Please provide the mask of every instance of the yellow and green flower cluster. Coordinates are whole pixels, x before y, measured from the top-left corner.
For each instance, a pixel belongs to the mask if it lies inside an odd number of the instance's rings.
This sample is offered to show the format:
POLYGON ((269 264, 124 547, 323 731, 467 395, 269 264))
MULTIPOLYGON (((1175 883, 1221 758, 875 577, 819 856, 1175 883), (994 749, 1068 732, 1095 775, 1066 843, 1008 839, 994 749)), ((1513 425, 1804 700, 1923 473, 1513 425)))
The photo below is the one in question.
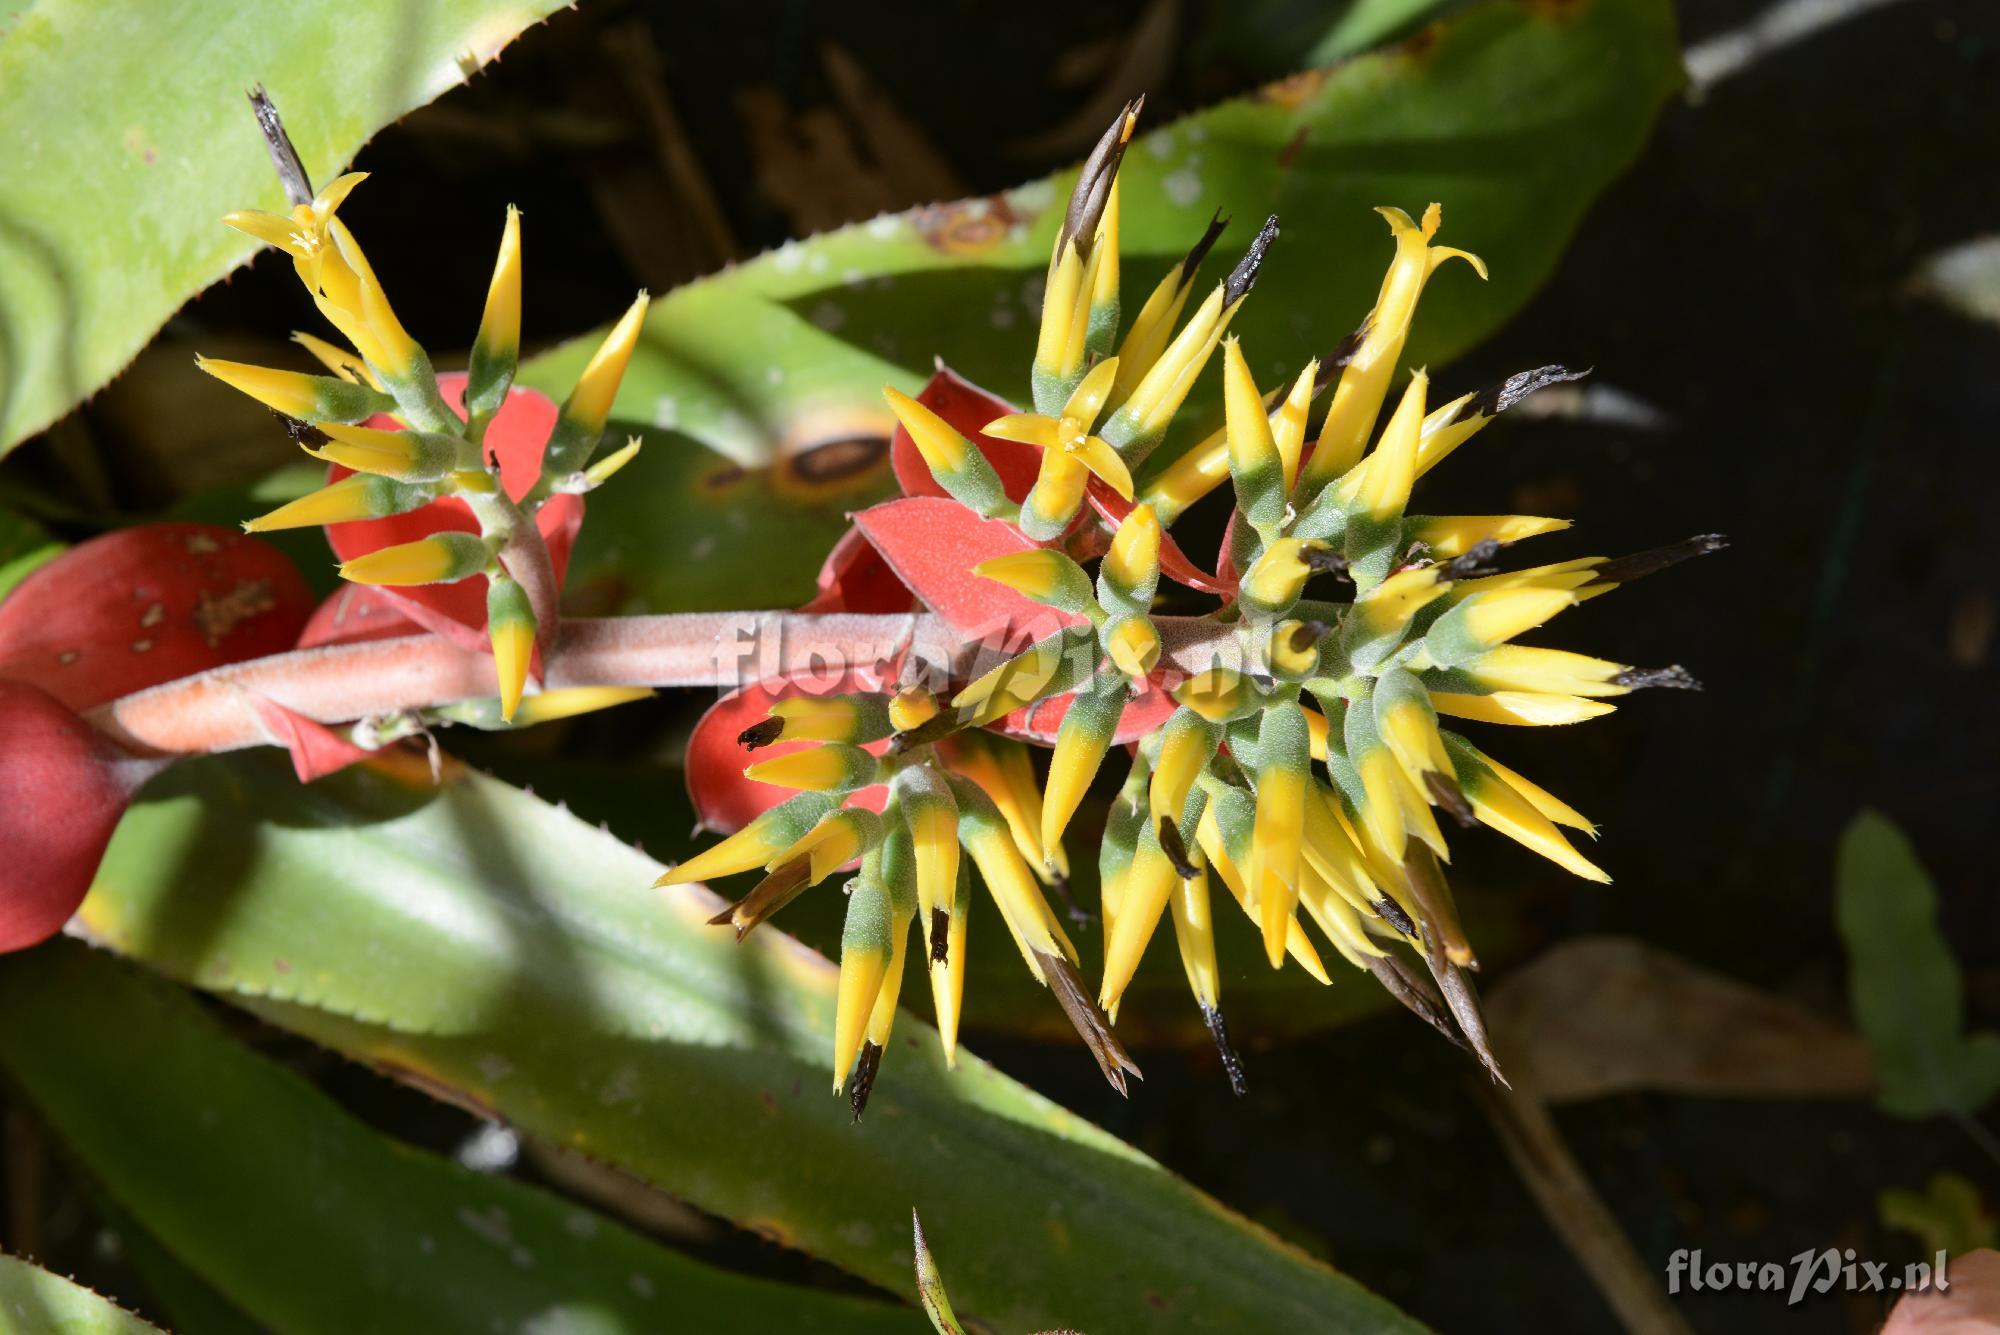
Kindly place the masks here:
POLYGON ((947 1052, 956 1037, 969 861, 995 899, 1031 973, 1052 988, 1116 1086, 1133 1068, 1109 1028, 1150 939, 1169 918, 1194 998, 1240 1084, 1223 1023, 1210 887, 1217 881, 1254 927, 1274 968, 1290 960, 1324 983, 1324 945, 1489 1061, 1465 969, 1477 966, 1437 864, 1449 857, 1445 826, 1484 824, 1590 881, 1609 879, 1571 840, 1594 829, 1575 808, 1487 754, 1457 723, 1564 724, 1611 711, 1614 699, 1642 686, 1693 686, 1677 668, 1656 671, 1520 641, 1572 606, 1721 542, 1708 537, 1623 560, 1591 558, 1503 571, 1495 563, 1509 544, 1568 527, 1563 519, 1516 515, 1422 515, 1409 508, 1416 483, 1516 400, 1571 373, 1549 366, 1437 405, 1422 369, 1395 385, 1423 288, 1452 259, 1485 276, 1479 257, 1435 244, 1441 210, 1382 209, 1395 249, 1374 307, 1343 347, 1277 387, 1258 386, 1242 346, 1226 333, 1277 230, 1268 222, 1242 262, 1180 323, 1213 231, 1157 287, 1118 337, 1118 168, 1138 107, 1121 114, 1085 165, 1056 236, 1029 382, 1034 408, 984 425, 983 435, 1040 447, 1039 474, 1017 503, 975 441, 917 400, 888 389, 887 399, 941 487, 977 514, 1014 523, 1034 548, 981 563, 974 572, 1068 615, 1073 623, 963 686, 942 706, 883 695, 781 703, 745 744, 807 737, 823 745, 750 767, 748 776, 807 790, 664 878, 676 882, 764 866, 769 877, 734 913, 743 926, 854 857, 833 1058, 836 1090, 853 1072, 864 1092, 887 1037, 911 921, 919 924, 947 1052), (1077 983, 1078 953, 1041 890, 1066 868, 1062 840, 1137 697, 1165 689, 1177 707, 1137 743, 1100 843, 1102 974, 1092 996, 1077 983), (1235 595, 1205 617, 1155 617, 1164 528, 1226 480, 1236 501, 1222 563, 1235 595), (1224 426, 1149 476, 1143 468, 1219 346, 1224 426), (975 731, 1055 696, 1068 699, 1044 778, 1037 784, 1025 748, 975 731), (891 790, 881 817, 842 804, 878 782, 891 790), (1083 508, 1091 485, 1114 492, 1120 505, 1083 508), (1332 389, 1316 436, 1309 429, 1315 398, 1332 389))
POLYGON ((447 404, 429 356, 406 332, 361 247, 337 211, 366 175, 350 172, 315 193, 274 109, 259 89, 251 99, 292 207, 288 215, 249 210, 228 214, 223 221, 289 256, 304 288, 347 346, 299 332, 294 338, 332 373, 327 376, 198 357, 200 368, 272 409, 307 453, 352 473, 245 525, 250 532, 337 524, 409 514, 445 497, 463 502, 479 531, 438 531, 356 556, 342 564, 340 575, 359 584, 401 587, 451 583, 483 575, 487 586, 485 625, 494 658, 501 717, 515 719, 537 644, 546 644, 553 629, 555 573, 534 516, 555 493, 584 493, 605 481, 637 453, 636 439, 592 463, 614 398, 638 337, 648 301, 643 292, 609 334, 570 393, 542 450, 540 472, 525 496, 509 496, 487 434, 509 395, 518 359, 521 309, 520 215, 510 208, 465 378, 461 414, 447 404), (394 428, 362 425, 377 417, 394 420, 394 428))

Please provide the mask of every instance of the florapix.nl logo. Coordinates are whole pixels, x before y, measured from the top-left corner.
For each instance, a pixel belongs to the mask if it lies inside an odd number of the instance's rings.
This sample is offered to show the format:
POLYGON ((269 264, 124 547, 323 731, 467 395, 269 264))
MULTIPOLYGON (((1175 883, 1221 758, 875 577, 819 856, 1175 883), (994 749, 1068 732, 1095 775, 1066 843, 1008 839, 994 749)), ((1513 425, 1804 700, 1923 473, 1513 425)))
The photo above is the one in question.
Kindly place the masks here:
POLYGON ((1853 1248, 1802 1251, 1785 1261, 1707 1261, 1701 1249, 1679 1249, 1669 1257, 1666 1269, 1668 1295, 1707 1291, 1755 1291, 1784 1293, 1787 1305, 1796 1305, 1812 1295, 1823 1295, 1838 1289, 1844 1292, 1946 1292, 1949 1288, 1945 1251, 1937 1252, 1933 1261, 1913 1261, 1897 1269, 1889 1263, 1860 1260, 1853 1248))

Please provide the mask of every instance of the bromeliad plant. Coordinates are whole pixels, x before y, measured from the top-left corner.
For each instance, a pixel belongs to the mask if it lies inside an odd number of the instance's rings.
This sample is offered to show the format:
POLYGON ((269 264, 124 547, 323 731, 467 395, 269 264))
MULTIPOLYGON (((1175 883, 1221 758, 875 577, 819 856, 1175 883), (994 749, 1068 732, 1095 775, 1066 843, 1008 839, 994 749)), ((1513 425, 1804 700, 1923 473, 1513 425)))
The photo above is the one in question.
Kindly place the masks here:
MULTIPOLYGON (((1408 509, 1415 483, 1516 401, 1576 373, 1550 365, 1433 407, 1426 373, 1415 370, 1376 433, 1425 283, 1451 259, 1485 276, 1479 257, 1434 243, 1442 215, 1384 208, 1395 250, 1373 310, 1340 349, 1267 394, 1230 328, 1279 229, 1269 219, 1240 261, 1181 323, 1220 220, 1150 293, 1120 337, 1117 170, 1140 108, 1124 109, 1085 164, 1055 239, 1029 378, 1032 412, 1020 412, 942 371, 919 397, 884 389, 901 427, 894 446, 908 498, 859 515, 857 526, 895 577, 965 634, 1030 644, 940 701, 906 663, 848 674, 834 694, 776 681, 724 701, 696 733, 690 768, 728 765, 727 746, 808 745, 748 765, 742 786, 693 772, 696 800, 712 823, 743 828, 661 879, 671 885, 763 868, 766 876, 723 917, 744 933, 852 860, 832 1063, 859 1116, 888 1041, 912 923, 917 924, 945 1054, 953 1054, 963 981, 970 856, 1034 977, 1049 987, 1116 1089, 1137 1071, 1111 1026, 1149 940, 1169 916, 1192 993, 1240 1092, 1243 1076, 1221 1015, 1210 882, 1217 878, 1259 933, 1274 968, 1291 959, 1323 983, 1329 979, 1300 910, 1339 954, 1492 1068, 1467 971, 1478 967, 1438 864, 1450 856, 1441 822, 1487 825, 1590 881, 1609 880, 1562 831, 1595 832, 1584 816, 1441 721, 1559 725, 1611 712, 1609 700, 1646 686, 1694 687, 1680 668, 1653 670, 1515 641, 1572 606, 1722 543, 1712 535, 1622 559, 1588 558, 1501 572, 1493 563, 1511 543, 1567 528, 1566 520, 1518 515, 1427 516, 1408 509), (1043 888, 1067 889, 1063 836, 1114 744, 1132 752, 1099 849, 1103 966, 1095 997, 1080 980, 1081 958, 1043 888), (1217 347, 1223 351, 1224 427, 1136 483, 1217 347), (1214 576, 1195 568, 1166 529, 1227 479, 1236 500, 1214 576), (1161 574, 1220 600, 1200 617, 1155 617, 1161 574), (1054 744, 1039 784, 1024 739, 1054 744), (1314 396, 1333 390, 1318 436, 1307 445, 1314 396)), ((862 586, 863 551, 832 561, 822 587, 862 586)))
MULTIPOLYGON (((1423 288, 1441 264, 1478 257, 1434 244, 1441 214, 1384 208, 1395 250, 1372 312, 1342 346, 1267 393, 1230 330, 1279 231, 1274 217, 1197 305, 1198 272, 1224 227, 1218 218, 1126 321, 1121 318, 1118 174, 1140 107, 1125 107, 1085 163, 1055 237, 1023 411, 943 370, 916 396, 884 390, 899 427, 890 450, 905 497, 864 511, 828 559, 806 615, 655 616, 557 624, 557 595, 587 494, 632 458, 636 440, 594 459, 647 305, 643 293, 604 341, 562 406, 511 385, 520 333, 520 222, 511 210, 467 373, 442 376, 407 333, 339 211, 359 174, 313 191, 272 107, 253 99, 292 213, 233 213, 226 221, 282 250, 347 347, 299 334, 329 376, 202 360, 202 368, 273 409, 297 444, 331 466, 328 485, 244 527, 324 526, 350 585, 306 619, 302 586, 237 577, 282 559, 238 535, 156 533, 140 540, 229 555, 211 574, 215 606, 268 616, 258 636, 208 634, 211 589, 189 589, 197 635, 141 679, 86 663, 92 689, 64 693, 75 658, 27 624, 59 601, 56 562, 0 609, 0 727, 56 756, 62 817, 26 862, 36 894, 0 900, 0 950, 56 931, 82 896, 120 811, 143 780, 175 755, 277 742, 308 779, 438 725, 517 726, 636 698, 652 686, 723 682, 715 645, 744 627, 807 632, 773 676, 727 694, 695 728, 686 766, 697 812, 727 838, 661 877, 662 886, 762 870, 760 882, 718 918, 743 933, 850 866, 832 1049, 834 1083, 860 1116, 890 1037, 915 926, 947 1061, 955 1057, 975 870, 1035 979, 1049 988, 1115 1088, 1139 1072, 1112 1027, 1147 944, 1169 916, 1193 996, 1239 1091, 1244 1080, 1222 1017, 1212 880, 1256 926, 1270 961, 1331 981, 1306 921, 1345 959, 1494 1070, 1467 972, 1478 966, 1442 875, 1443 822, 1489 825, 1585 878, 1608 879, 1562 832, 1592 828, 1580 814, 1440 721, 1556 725, 1610 712, 1608 700, 1646 686, 1693 687, 1689 676, 1515 642, 1569 607, 1722 543, 1708 536, 1633 556, 1498 570, 1503 548, 1568 526, 1560 518, 1410 514, 1415 482, 1515 402, 1574 373, 1549 365, 1432 408, 1426 373, 1415 371, 1377 432, 1423 288), (1098 986, 1046 890, 1069 899, 1065 835, 1114 745, 1131 753, 1096 858, 1104 939, 1098 986), (1223 424, 1163 466, 1149 466, 1215 352, 1222 351, 1223 424), (1186 556, 1170 527, 1227 479, 1235 502, 1213 573, 1186 556), (1199 616, 1158 613, 1162 577, 1216 602, 1199 616), (909 632, 884 662, 865 637, 887 623, 909 632), (1030 744, 1053 747, 1039 777, 1030 744), (1332 390, 1316 436, 1312 405, 1332 390)), ((120 640, 136 594, 110 588, 88 612, 105 642, 120 640)))

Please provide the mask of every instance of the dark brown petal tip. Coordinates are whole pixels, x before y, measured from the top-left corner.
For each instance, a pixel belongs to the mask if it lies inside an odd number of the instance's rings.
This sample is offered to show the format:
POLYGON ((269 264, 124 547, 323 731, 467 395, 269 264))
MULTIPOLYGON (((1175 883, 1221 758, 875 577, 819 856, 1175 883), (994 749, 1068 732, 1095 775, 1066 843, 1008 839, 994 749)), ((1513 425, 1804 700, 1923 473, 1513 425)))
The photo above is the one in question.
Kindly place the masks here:
POLYGON ((1201 1007, 1201 1013, 1217 1049, 1234 1094, 1241 1097, 1247 1093, 1247 1085, 1241 1060, 1231 1041, 1225 1020, 1219 1009, 1201 1007))
POLYGON ((933 964, 944 964, 949 962, 949 939, 950 917, 949 911, 940 905, 932 909, 929 934, 931 954, 930 959, 933 964))
POLYGON ((785 721, 781 718, 768 718, 758 722, 738 733, 737 741, 745 750, 754 751, 774 743, 782 737, 785 721))
POLYGON ((276 108, 260 83, 248 95, 274 167, 284 189, 289 203, 294 206, 310 203, 314 197, 313 188, 276 108))
POLYGON ((1248 249, 1225 281, 1224 304, 1225 310, 1247 295, 1253 286, 1270 247, 1279 234, 1279 220, 1275 214, 1268 217, 1248 249))
POLYGON ((1178 286, 1184 289, 1192 284, 1200 267, 1229 223, 1229 219, 1217 209, 1202 236, 1189 251, 1180 264, 1178 286))
POLYGON ((1163 815, 1158 822, 1157 836, 1162 850, 1177 874, 1184 880, 1190 880, 1196 877, 1199 873, 1173 820, 1163 815))
POLYGON ((1497 558, 1502 546, 1496 539, 1488 538, 1479 541, 1459 556, 1443 563, 1439 578, 1449 581, 1468 579, 1492 573, 1491 563, 1497 558))
POLYGON ((865 1041, 848 1080, 848 1094, 853 1123, 859 1124, 864 1113, 878 1073, 884 1049, 872 1041, 865 1041))
POLYGON ((1554 384, 1578 380, 1590 374, 1592 370, 1572 371, 1560 364, 1552 364, 1516 374, 1472 396, 1451 419, 1454 424, 1479 416, 1492 416, 1503 412, 1539 390, 1554 384))
POLYGON ((1615 675, 1611 680, 1613 684, 1633 689, 1664 688, 1669 689, 1702 690, 1701 682, 1681 667, 1675 666, 1653 669, 1629 668, 1615 675))
POLYGON ((1058 255, 1064 242, 1074 240, 1080 256, 1087 258, 1099 223, 1108 204, 1112 185, 1144 101, 1143 97, 1124 105, 1087 157, 1071 196, 1057 244, 1058 255))
POLYGON ((1089 994, 1075 968, 1065 957, 1037 951, 1036 959, 1057 1001, 1093 1056, 1106 1080, 1122 1096, 1128 1096, 1126 1074, 1143 1079, 1141 1071, 1111 1030, 1110 1022, 1089 994))
POLYGON ((1730 544, 1726 536, 1719 534, 1703 534, 1675 543, 1610 560, 1594 571, 1593 584, 1611 584, 1626 583, 1667 569, 1689 559, 1724 549, 1730 544))

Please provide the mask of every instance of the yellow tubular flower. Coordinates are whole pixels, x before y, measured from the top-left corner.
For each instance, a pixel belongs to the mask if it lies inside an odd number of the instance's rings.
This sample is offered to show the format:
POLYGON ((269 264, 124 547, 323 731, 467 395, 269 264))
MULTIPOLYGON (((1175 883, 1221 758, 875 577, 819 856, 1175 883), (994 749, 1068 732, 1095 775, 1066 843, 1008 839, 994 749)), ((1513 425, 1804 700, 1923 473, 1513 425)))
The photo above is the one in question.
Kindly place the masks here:
POLYGON ((1139 497, 1140 502, 1152 508, 1164 524, 1172 524, 1190 507, 1230 477, 1226 429, 1218 429, 1181 455, 1150 483, 1139 497))
POLYGON ((494 354, 518 350, 521 330, 521 283, 520 212, 509 204, 500 245, 474 345, 494 354))
POLYGON ((833 1045, 833 1090, 839 1094, 859 1054, 880 992, 888 974, 893 950, 888 889, 869 871, 862 872, 850 886, 846 922, 842 935, 833 1045))
POLYGON ((1163 649, 1159 635, 1151 620, 1143 616, 1134 616, 1118 622, 1106 636, 1105 649, 1114 665, 1136 683, 1142 683, 1158 663, 1163 649))
POLYGON ((882 391, 885 399, 932 472, 954 473, 964 469, 973 451, 970 443, 931 409, 897 389, 885 386, 882 391))
POLYGON ((1273 968, 1283 965, 1286 923, 1297 906, 1305 815, 1304 808, 1312 781, 1308 751, 1308 731, 1301 707, 1290 701, 1268 707, 1259 723, 1254 824, 1248 874, 1257 899, 1267 956, 1273 968))
POLYGON ((1315 541, 1285 536, 1268 545, 1241 581, 1240 596, 1247 609, 1282 612, 1298 600, 1307 580, 1317 567, 1313 560, 1326 550, 1325 545, 1315 541))
POLYGON ((1052 914, 1028 865, 1005 826, 997 817, 992 823, 963 822, 960 841, 969 852, 1036 981, 1048 985, 1037 955, 1062 955, 1076 962, 1075 951, 1052 914))
POLYGON ((820 794, 802 794, 763 812, 741 830, 666 872, 655 882, 656 888, 714 879, 776 864, 780 855, 834 808, 832 800, 820 794))
POLYGON ((1257 388, 1238 341, 1233 337, 1224 340, 1224 395, 1230 468, 1237 494, 1239 512, 1265 537, 1274 536, 1284 519, 1287 505, 1286 471, 1262 394, 1257 388))
POLYGON ((855 807, 833 809, 772 860, 780 866, 804 858, 809 862, 808 884, 816 885, 843 866, 873 849, 880 841, 883 831, 882 819, 870 810, 855 807))
POLYGON ((1206 872, 1197 867, 1197 876, 1190 878, 1178 878, 1169 900, 1177 945, 1190 988, 1203 1012, 1213 1013, 1219 1008, 1219 974, 1216 961, 1215 934, 1206 872))
POLYGON ((1611 876, 1576 852, 1551 819, 1489 767, 1475 760, 1460 767, 1460 783, 1479 821, 1582 878, 1608 884, 1611 876))
POLYGON ((535 649, 537 626, 520 586, 511 579, 494 578, 490 583, 488 605, 488 629, 499 692, 500 710, 503 721, 514 722, 535 649))
POLYGON ((1177 703, 1210 721, 1223 722, 1235 718, 1254 701, 1255 695, 1248 680, 1235 670, 1222 667, 1212 667, 1190 678, 1171 693, 1177 703))
POLYGON ((340 379, 381 392, 384 387, 358 355, 337 345, 306 332, 294 331, 290 338, 340 379))
POLYGON ((1090 473, 1087 466, 1068 450, 1044 450, 1036 479, 1021 506, 1020 525, 1023 532, 1036 541, 1050 541, 1062 534, 1081 507, 1090 473))
POLYGON ((1257 790, 1256 821, 1248 879, 1256 888, 1260 923, 1271 964, 1275 968, 1283 963, 1287 920, 1291 918, 1297 903, 1307 777, 1287 770, 1260 774, 1257 790))
POLYGON ((631 357, 639 339, 650 300, 648 294, 641 292, 600 345, 582 372, 561 410, 561 416, 573 425, 573 429, 593 446, 602 433, 631 357))
POLYGON ((518 727, 526 727, 599 711, 654 696, 654 689, 647 687, 575 687, 541 691, 522 700, 511 721, 518 727))
POLYGON ((1155 826, 1161 818, 1179 822, 1193 783, 1218 749, 1221 733, 1193 710, 1184 708, 1175 712, 1164 726, 1159 755, 1152 771, 1148 796, 1150 820, 1155 826))
MULTIPOLYGON (((1243 874, 1229 857, 1212 809, 1205 812, 1196 827, 1196 835, 1207 861, 1220 876, 1243 912, 1254 922, 1261 923, 1254 898, 1250 894, 1243 874)), ((1286 951, 1309 975, 1322 984, 1330 984, 1331 979, 1302 925, 1294 916, 1287 926, 1286 951)))
POLYGON ((196 367, 284 416, 302 421, 357 422, 396 406, 393 400, 369 387, 346 380, 196 356, 196 367))
POLYGON ((1499 646, 1465 663, 1461 670, 1476 683, 1496 691, 1512 691, 1596 697, 1626 695, 1632 688, 1619 679, 1632 670, 1626 665, 1569 651, 1509 644, 1499 646))
POLYGON ((807 791, 841 791, 861 787, 873 781, 878 767, 875 757, 857 747, 843 744, 826 744, 791 752, 752 764, 744 769, 744 776, 754 782, 807 791))
POLYGON ((1574 808, 1528 779, 1483 752, 1478 752, 1479 759, 1504 782, 1518 792, 1545 816, 1557 824, 1580 830, 1592 838, 1596 837, 1597 827, 1574 808))
POLYGON ((1615 705, 1574 695, 1553 695, 1514 691, 1498 691, 1483 695, 1431 691, 1432 705, 1440 714, 1473 721, 1528 726, 1556 726, 1580 722, 1615 712, 1615 705))
POLYGON ((1270 419, 1273 440, 1283 464, 1285 490, 1288 496, 1296 485, 1311 404, 1319 371, 1319 362, 1317 358, 1309 361, 1296 379, 1288 395, 1270 419))
POLYGON ((1227 224, 1218 212, 1194 247, 1160 281, 1136 315, 1118 351, 1119 373, 1113 391, 1113 399, 1121 403, 1158 360, 1168 344, 1194 282, 1197 270, 1227 224))
POLYGON ((341 564, 340 577, 359 584, 395 586, 409 586, 456 581, 480 572, 490 559, 486 544, 474 534, 450 531, 371 552, 341 564))
POLYGON ((1427 375, 1422 369, 1415 371, 1376 448, 1361 469, 1355 496, 1363 511, 1378 521, 1400 516, 1408 500, 1414 482, 1417 449, 1428 383, 1427 375))
POLYGON ((378 517, 427 503, 433 494, 427 491, 410 495, 408 505, 384 508, 387 490, 400 486, 385 479, 356 474, 302 496, 265 515, 243 522, 245 532, 256 533, 306 527, 314 527, 378 517))
POLYGON ((1352 962, 1358 956, 1381 957, 1389 953, 1371 940, 1356 909, 1308 866, 1302 874, 1301 904, 1331 942, 1352 962))
POLYGON ((1507 545, 1532 537, 1564 530, 1572 526, 1569 520, 1518 515, 1412 517, 1406 521, 1405 532, 1412 540, 1425 543, 1434 559, 1449 559, 1461 555, 1482 541, 1491 540, 1507 545))
POLYGON ((1103 761, 1130 692, 1121 678, 1104 673, 1074 699, 1062 722, 1051 758, 1041 812, 1040 838, 1044 850, 1059 850, 1064 832, 1103 761))
POLYGON ((1306 469, 1306 485, 1314 490, 1348 471, 1358 460, 1379 412, 1406 339, 1422 289, 1433 271, 1448 258, 1463 258, 1485 279, 1485 263, 1467 252, 1429 245, 1442 216, 1435 202, 1426 210, 1420 227, 1398 208, 1377 209, 1388 221, 1397 249, 1370 316, 1362 327, 1367 330, 1337 385, 1314 455, 1306 469))
POLYGON ((926 687, 912 686, 899 690, 890 702, 889 708, 891 725, 897 733, 909 731, 927 722, 938 713, 938 705, 935 697, 926 687))
POLYGON ((965 977, 966 935, 972 892, 970 864, 962 861, 956 888, 945 923, 942 950, 933 938, 929 971, 936 1023, 947 1066, 955 1068, 956 1046, 965 977))
POLYGON ((423 354, 398 321, 385 292, 360 247, 343 222, 336 217, 328 220, 327 231, 333 247, 320 247, 311 258, 295 261, 318 307, 379 374, 391 380, 404 380, 416 373, 423 354))
POLYGON ((1067 556, 1053 549, 1039 548, 990 558, 972 567, 971 573, 977 577, 999 583, 1034 601, 1069 611, 1080 611, 1091 599, 1091 587, 1088 578, 1077 564, 1067 556))
POLYGON ((1151 827, 1142 831, 1134 856, 1123 880, 1113 927, 1107 931, 1104 968, 1099 1004, 1109 1011, 1118 1005, 1172 896, 1178 876, 1151 827))

